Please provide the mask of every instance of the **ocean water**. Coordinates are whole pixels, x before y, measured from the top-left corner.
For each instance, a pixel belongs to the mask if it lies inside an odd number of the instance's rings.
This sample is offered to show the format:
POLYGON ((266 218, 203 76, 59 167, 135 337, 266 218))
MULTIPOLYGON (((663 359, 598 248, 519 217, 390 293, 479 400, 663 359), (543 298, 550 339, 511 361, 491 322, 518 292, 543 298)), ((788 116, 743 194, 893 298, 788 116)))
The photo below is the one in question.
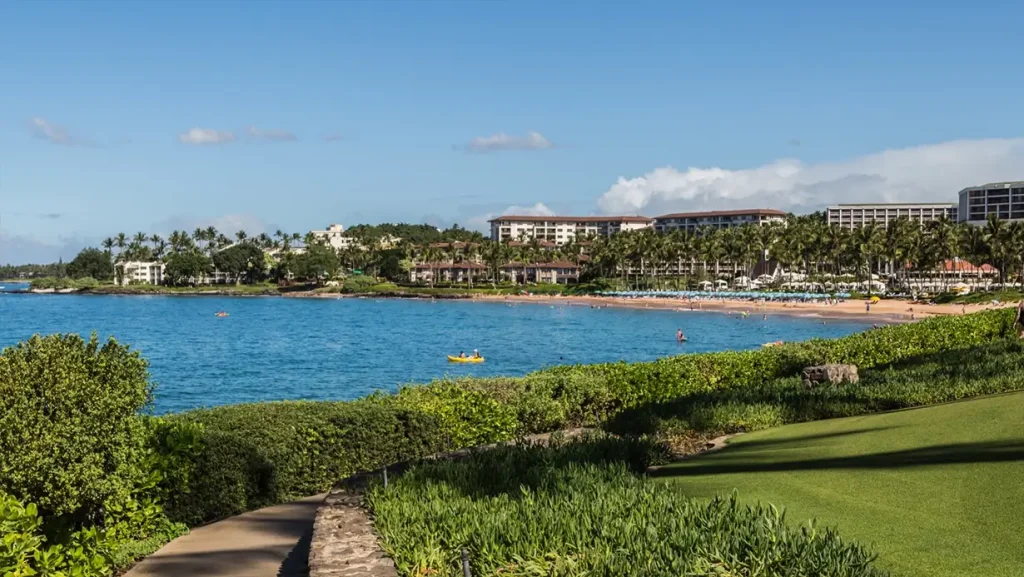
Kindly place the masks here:
POLYGON ((484 375, 517 375, 559 364, 649 360, 682 353, 750 349, 770 341, 842 336, 868 328, 870 323, 778 315, 741 317, 722 313, 529 304, 510 305, 498 302, 222 297, 52 295, 0 294, 0 347, 7 347, 36 334, 64 332, 110 336, 139 350, 148 361, 156 387, 154 412, 162 413, 221 404, 280 399, 354 399, 379 389, 393 390, 400 384, 447 376, 484 375), (479 365, 450 364, 445 356, 478 348, 487 360, 479 365), (690 340, 683 344, 676 343, 675 332, 681 328, 690 340), (231 316, 219 318, 214 313, 223 310, 231 316))

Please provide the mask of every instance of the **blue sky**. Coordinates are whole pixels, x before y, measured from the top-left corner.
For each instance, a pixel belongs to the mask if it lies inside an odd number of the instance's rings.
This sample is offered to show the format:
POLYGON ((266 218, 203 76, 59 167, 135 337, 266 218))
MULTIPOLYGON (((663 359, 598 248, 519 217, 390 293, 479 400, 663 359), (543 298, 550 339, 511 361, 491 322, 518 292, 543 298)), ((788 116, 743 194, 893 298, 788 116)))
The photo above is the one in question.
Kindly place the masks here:
POLYGON ((0 2, 0 263, 72 257, 80 247, 119 232, 159 232, 198 225, 302 232, 334 222, 425 221, 476 227, 501 212, 623 213, 655 215, 663 211, 768 206, 806 212, 833 202, 857 200, 953 200, 959 188, 984 181, 1024 178, 1024 78, 1018 72, 1024 59, 1024 4, 1011 2, 858 3, 841 6, 817 2, 772 3, 444 1, 320 2, 0 2))

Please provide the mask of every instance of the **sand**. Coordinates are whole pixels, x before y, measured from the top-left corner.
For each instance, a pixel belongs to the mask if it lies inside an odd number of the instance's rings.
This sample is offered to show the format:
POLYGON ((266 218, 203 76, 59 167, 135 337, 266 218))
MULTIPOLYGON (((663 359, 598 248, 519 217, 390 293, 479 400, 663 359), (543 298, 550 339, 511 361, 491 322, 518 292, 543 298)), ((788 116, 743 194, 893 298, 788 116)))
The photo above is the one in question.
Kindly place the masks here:
POLYGON ((482 295, 474 297, 474 300, 520 303, 557 304, 568 306, 588 306, 642 308, 679 310, 683 312, 694 311, 747 312, 751 315, 768 315, 783 314, 824 318, 858 318, 875 322, 908 322, 941 315, 960 315, 996 308, 1017 306, 1013 303, 977 305, 930 304, 913 303, 907 300, 889 299, 882 300, 867 307, 865 300, 848 300, 829 305, 818 302, 771 302, 759 303, 747 301, 721 300, 690 301, 686 299, 666 298, 633 298, 586 296, 559 297, 542 295, 530 296, 500 296, 482 295))

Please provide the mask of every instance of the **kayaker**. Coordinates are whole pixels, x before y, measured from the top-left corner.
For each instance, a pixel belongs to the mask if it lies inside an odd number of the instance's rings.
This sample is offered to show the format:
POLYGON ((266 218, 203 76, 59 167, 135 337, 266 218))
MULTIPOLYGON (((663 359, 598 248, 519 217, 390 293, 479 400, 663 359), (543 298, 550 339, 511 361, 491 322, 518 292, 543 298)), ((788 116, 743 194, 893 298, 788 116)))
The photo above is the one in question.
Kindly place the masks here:
POLYGON ((477 349, 474 349, 473 354, 473 358, 480 358, 481 355, 477 349))
POLYGON ((464 351, 460 351, 459 356, 459 358, 466 358, 466 355, 464 351))

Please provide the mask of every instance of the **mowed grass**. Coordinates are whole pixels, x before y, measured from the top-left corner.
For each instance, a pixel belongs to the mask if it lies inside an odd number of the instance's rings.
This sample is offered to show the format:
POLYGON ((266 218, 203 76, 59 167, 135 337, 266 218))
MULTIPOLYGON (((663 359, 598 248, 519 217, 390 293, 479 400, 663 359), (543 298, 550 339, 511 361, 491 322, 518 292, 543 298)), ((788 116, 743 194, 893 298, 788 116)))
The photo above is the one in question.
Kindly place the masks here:
POLYGON ((688 495, 707 496, 737 491, 741 501, 775 503, 786 510, 789 523, 802 523, 814 518, 820 525, 836 527, 843 536, 871 546, 879 555, 878 564, 900 577, 984 575, 988 577, 1020 577, 1024 570, 1024 391, 940 405, 872 415, 791 425, 735 437, 723 451, 668 466, 653 474, 673 479, 688 495))

